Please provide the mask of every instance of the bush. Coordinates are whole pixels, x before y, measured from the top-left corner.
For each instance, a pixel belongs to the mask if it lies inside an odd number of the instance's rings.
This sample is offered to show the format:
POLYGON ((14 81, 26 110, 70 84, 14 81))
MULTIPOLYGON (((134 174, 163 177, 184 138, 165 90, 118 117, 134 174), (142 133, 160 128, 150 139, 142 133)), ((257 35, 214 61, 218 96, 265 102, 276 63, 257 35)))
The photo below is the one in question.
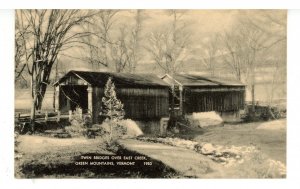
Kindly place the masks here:
POLYGON ((276 161, 268 158, 268 157, 257 151, 257 152, 250 153, 246 156, 244 157, 244 161, 229 168, 227 168, 231 171, 234 171, 237 177, 244 178, 285 178, 286 176, 286 168, 284 164, 279 161, 276 161))
POLYGON ((59 138, 71 138, 71 137, 70 133, 65 131, 65 129, 60 129, 56 130, 47 130, 43 133, 50 137, 59 138))
POLYGON ((92 119, 90 114, 85 114, 87 115, 83 115, 83 126, 86 128, 91 128, 92 126, 92 119))
POLYGON ((89 128, 88 128, 82 132, 84 132, 84 134, 82 135, 84 135, 88 138, 94 138, 98 136, 102 137, 109 134, 109 125, 107 124, 95 124, 93 125, 89 128))
POLYGON ((92 126, 92 119, 90 114, 82 114, 82 109, 78 108, 76 108, 72 115, 72 119, 70 120, 71 126, 69 126, 65 127, 65 130, 73 137, 86 136, 84 137, 90 138, 94 138, 93 133, 89 128, 93 127, 92 126))
POLYGON ((68 132, 71 136, 72 137, 76 137, 83 136, 86 129, 80 125, 69 125, 71 126, 66 126, 65 128, 66 132, 68 132))
POLYGON ((108 120, 106 120, 102 123, 101 127, 106 130, 108 135, 109 134, 111 138, 112 142, 113 141, 117 139, 122 138, 122 136, 126 134, 126 128, 125 128, 120 125, 119 126, 119 122, 115 122, 107 119, 108 120))
POLYGON ((92 127, 87 130, 89 132, 95 137, 99 136, 104 138, 107 142, 108 146, 109 146, 114 143, 117 139, 126 138, 131 138, 139 136, 143 134, 143 133, 138 126, 134 121, 129 119, 123 120, 116 122, 111 121, 107 119, 101 124, 96 124, 92 125, 92 127), (112 132, 111 134, 111 130, 112 128, 112 132))
POLYGON ((86 128, 91 127, 92 123, 91 115, 89 114, 82 114, 82 109, 77 107, 75 111, 72 114, 72 119, 70 121, 72 126, 73 125, 81 125, 81 126, 86 128))

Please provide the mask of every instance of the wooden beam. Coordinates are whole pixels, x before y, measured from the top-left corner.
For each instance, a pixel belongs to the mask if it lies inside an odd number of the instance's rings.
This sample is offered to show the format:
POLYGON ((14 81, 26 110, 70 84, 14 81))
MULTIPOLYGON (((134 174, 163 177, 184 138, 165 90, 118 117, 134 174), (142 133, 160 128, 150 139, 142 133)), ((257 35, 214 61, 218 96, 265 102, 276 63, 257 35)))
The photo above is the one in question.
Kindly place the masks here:
POLYGON ((97 115, 96 117, 93 113, 93 87, 90 85, 89 84, 87 89, 88 95, 88 112, 91 117, 92 117, 93 123, 96 123, 97 119, 97 115))
POLYGON ((92 97, 93 89, 91 85, 88 85, 87 91, 88 93, 88 112, 91 113, 92 113, 92 104, 93 106, 92 102, 93 104, 92 99, 93 101, 92 97))
POLYGON ((59 97, 60 93, 59 95, 60 91, 60 86, 59 85, 55 87, 55 97, 54 101, 55 107, 55 112, 58 112, 60 109, 60 104, 59 106, 60 102, 59 97))
POLYGON ((191 88, 189 89, 195 92, 223 92, 238 91, 244 91, 246 90, 242 87, 234 88, 227 87, 223 87, 209 88, 200 87, 198 88, 191 88))
POLYGON ((180 100, 179 113, 180 115, 184 115, 183 106, 183 87, 181 86, 179 86, 179 94, 180 100))

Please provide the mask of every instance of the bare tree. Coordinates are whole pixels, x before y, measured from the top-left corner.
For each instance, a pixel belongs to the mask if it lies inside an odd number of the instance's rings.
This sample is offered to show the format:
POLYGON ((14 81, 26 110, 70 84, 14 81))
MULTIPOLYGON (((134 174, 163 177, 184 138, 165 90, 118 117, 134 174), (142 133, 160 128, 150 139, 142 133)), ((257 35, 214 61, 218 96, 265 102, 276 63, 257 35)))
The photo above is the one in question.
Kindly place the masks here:
POLYGON ((128 72, 134 72, 138 63, 139 62, 141 57, 140 44, 141 37, 142 23, 143 20, 142 15, 142 10, 136 10, 135 16, 134 17, 135 25, 134 25, 130 36, 128 48, 129 52, 129 57, 128 68, 128 72))
MULTIPOLYGON (((266 53, 273 47, 277 45, 286 38, 282 37, 275 37, 268 32, 261 28, 266 26, 259 27, 257 26, 261 26, 261 20, 265 18, 263 14, 256 19, 254 19, 248 15, 241 15, 240 19, 235 28, 234 28, 229 32, 225 32, 225 35, 223 35, 224 47, 224 60, 230 67, 234 74, 238 80, 245 81, 248 85, 251 91, 252 111, 253 113, 255 110, 255 94, 256 74, 257 68, 264 62, 266 57, 266 53)), ((264 22, 264 25, 271 23, 264 22)), ((274 29, 269 29, 267 30, 271 31, 274 29)), ((270 24, 269 27, 273 27, 270 24)))
MULTIPOLYGON (((254 20, 247 16, 242 24, 243 28, 243 32, 241 32, 243 38, 245 39, 246 51, 244 55, 246 58, 247 72, 248 76, 247 78, 251 88, 251 92, 252 110, 254 113, 255 109, 255 95, 256 75, 256 69, 265 61, 266 55, 270 49, 276 45, 278 45, 281 41, 285 40, 284 33, 282 37, 279 33, 279 35, 275 37, 271 33, 261 29, 261 27, 258 27, 260 23, 254 20)), ((276 28, 272 27, 273 25, 269 23, 270 30, 268 31, 276 30, 276 28)), ((264 23, 263 25, 267 25, 268 23, 264 23)), ((263 18, 266 16, 263 14, 263 18)), ((282 17, 281 20, 285 20, 282 17)), ((264 11, 261 13, 265 13, 264 11)))
POLYGON ((26 52, 24 48, 23 48, 25 44, 24 43, 24 39, 27 32, 25 27, 24 30, 19 30, 19 23, 16 22, 16 30, 17 32, 15 34, 15 79, 19 78, 21 76, 22 78, 22 73, 26 66, 26 64, 24 64, 24 59, 23 61, 26 52))
POLYGON ((86 50, 88 55, 86 59, 94 68, 94 64, 98 68, 101 66, 107 67, 108 69, 113 70, 117 72, 134 72, 139 61, 140 61, 141 53, 140 49, 141 31, 143 18, 142 14, 142 10, 136 10, 133 17, 134 24, 122 23, 119 20, 117 27, 113 27, 115 22, 117 19, 116 15, 120 11, 116 10, 100 10, 91 22, 87 25, 86 30, 92 34, 83 39, 83 40, 89 47, 84 49, 86 50))
POLYGON ((120 34, 117 41, 111 44, 110 45, 110 49, 112 61, 113 64, 116 72, 123 72, 128 65, 130 57, 129 54, 128 49, 128 45, 127 47, 128 42, 126 40, 126 27, 124 26, 119 29, 120 34))
POLYGON ((257 11, 255 15, 250 15, 249 11, 246 11, 245 14, 247 17, 246 22, 251 25, 255 28, 267 34, 272 40, 272 42, 268 45, 272 46, 280 42, 282 42, 286 41, 286 31, 287 17, 286 10, 282 10, 280 11, 278 10, 274 12, 273 10, 259 10, 261 11, 257 11))
POLYGON ((185 14, 176 10, 172 10, 169 12, 172 19, 171 27, 164 29, 160 31, 154 32, 151 33, 148 40, 149 44, 146 48, 150 54, 157 65, 166 73, 172 74, 178 72, 178 69, 183 62, 186 57, 186 53, 189 42, 189 34, 186 30, 186 25, 181 22, 182 16, 185 14))
POLYGON ((109 65, 109 53, 110 55, 109 48, 110 44, 111 46, 110 32, 112 28, 115 21, 115 16, 118 12, 118 10, 99 10, 95 16, 93 18, 90 23, 86 25, 86 30, 92 34, 82 39, 88 46, 87 51, 88 56, 86 58, 89 63, 94 67, 94 64, 99 69, 100 66, 108 67, 109 65))
POLYGON ((123 23, 119 23, 118 30, 114 30, 114 35, 110 36, 107 39, 105 49, 105 56, 109 64, 107 67, 117 72, 135 72, 136 66, 140 60, 141 55, 140 48, 140 44, 141 26, 143 18, 142 17, 142 11, 137 9, 133 18, 134 20, 134 25, 130 25, 123 23))
POLYGON ((16 12, 19 25, 17 32, 28 31, 28 37, 23 39, 23 44, 26 56, 25 57, 27 70, 31 78, 31 93, 32 97, 31 120, 34 131, 35 111, 41 109, 43 100, 47 87, 50 82, 50 76, 52 69, 52 67, 61 51, 74 47, 74 44, 80 42, 79 38, 87 34, 80 32, 72 32, 72 29, 82 24, 94 14, 88 11, 72 10, 19 10, 16 12))
POLYGON ((252 112, 254 112, 255 98, 255 76, 257 64, 260 60, 259 59, 258 54, 262 47, 260 46, 266 41, 262 40, 264 34, 260 31, 255 29, 241 22, 236 31, 238 33, 230 34, 226 33, 224 38, 225 46, 227 52, 227 56, 225 56, 225 62, 230 66, 238 80, 243 80, 247 82, 249 87, 251 91, 252 105, 252 112))
POLYGON ((29 33, 28 28, 28 26, 24 27, 20 21, 21 18, 18 18, 18 16, 16 13, 17 20, 16 18, 15 27, 16 30, 15 35, 15 83, 24 83, 25 87, 28 87, 26 75, 25 76, 26 68, 26 61, 28 61, 29 60, 25 57, 28 57, 25 41, 28 37, 29 33))
MULTIPOLYGON (((183 62, 186 58, 188 53, 187 52, 188 46, 190 42, 189 39, 190 35, 187 31, 187 25, 183 22, 182 18, 185 13, 184 11, 174 10, 169 10, 168 13, 171 17, 171 22, 170 26, 159 31, 153 32, 150 35, 148 39, 148 46, 146 46, 146 50, 150 53, 154 61, 164 72, 169 74, 172 76, 179 71, 179 69, 182 65, 183 62)), ((171 126, 175 126, 175 98, 177 98, 175 91, 175 87, 174 82, 171 88, 172 97, 171 98, 171 115, 170 113, 171 126)))
POLYGON ((231 71, 237 80, 242 81, 244 80, 243 75, 244 71, 243 56, 243 41, 238 34, 237 34, 233 32, 224 32, 224 34, 222 38, 224 44, 224 48, 222 52, 224 58, 224 62, 228 65, 231 71))
POLYGON ((202 62, 209 71, 211 76, 215 76, 215 72, 217 64, 217 56, 219 55, 220 47, 218 37, 217 35, 213 35, 207 42, 203 44, 202 50, 203 54, 201 59, 202 61, 202 62))
POLYGON ((279 61, 273 61, 272 64, 273 64, 272 67, 271 75, 264 75, 264 78, 267 83, 270 79, 271 81, 270 85, 266 86, 266 92, 268 97, 267 101, 268 105, 271 105, 273 103, 275 91, 279 88, 278 83, 282 82, 282 74, 280 72, 282 71, 280 65, 279 61))
POLYGON ((285 74, 286 68, 286 20, 287 22, 286 15, 286 11, 276 11, 276 12, 269 10, 263 10, 258 12, 258 14, 250 20, 250 16, 244 21, 249 25, 262 33, 265 38, 261 45, 258 49, 260 54, 258 56, 261 61, 271 62, 273 70, 268 74, 269 82, 268 80, 269 86, 264 89, 268 90, 270 87, 268 103, 270 104, 273 102, 274 94, 279 88, 277 84, 281 84, 282 82, 286 81, 286 72, 285 74))

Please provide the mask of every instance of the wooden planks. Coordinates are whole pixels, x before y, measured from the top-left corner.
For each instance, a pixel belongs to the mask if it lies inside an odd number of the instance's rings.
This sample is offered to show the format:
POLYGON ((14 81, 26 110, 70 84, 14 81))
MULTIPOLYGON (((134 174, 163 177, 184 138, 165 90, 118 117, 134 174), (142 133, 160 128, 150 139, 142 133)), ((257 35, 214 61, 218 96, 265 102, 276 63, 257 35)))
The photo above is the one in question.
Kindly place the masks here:
MULTIPOLYGON (((168 116, 169 109, 169 104, 168 100, 169 96, 167 88, 163 89, 159 88, 117 88, 116 90, 117 98, 121 100, 124 105, 125 117, 128 118, 139 120, 155 119, 160 118, 164 116, 168 116)), ((93 113, 94 116, 98 115, 101 110, 101 100, 104 94, 103 88, 95 87, 94 91, 93 100, 94 107, 93 108, 93 112, 97 111, 97 113, 93 113)))
POLYGON ((186 93, 184 97, 185 102, 184 103, 185 111, 188 113, 197 112, 218 111, 222 112, 225 111, 236 111, 243 108, 244 106, 244 91, 232 91, 206 92, 200 92, 197 90, 190 90, 190 91, 186 93))

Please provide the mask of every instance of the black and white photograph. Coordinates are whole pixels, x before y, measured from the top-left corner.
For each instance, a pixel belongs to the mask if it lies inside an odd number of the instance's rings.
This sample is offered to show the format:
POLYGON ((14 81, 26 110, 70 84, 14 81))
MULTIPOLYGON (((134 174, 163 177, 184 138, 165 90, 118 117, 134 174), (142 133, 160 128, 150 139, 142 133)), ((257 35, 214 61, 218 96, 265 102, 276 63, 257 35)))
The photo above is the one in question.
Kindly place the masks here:
POLYGON ((14 55, 14 158, 14 178, 19 179, 49 178, 56 179, 118 178, 205 179, 285 179, 289 173, 286 168, 287 160, 287 10, 282 9, 121 9, 15 9, 14 55))

